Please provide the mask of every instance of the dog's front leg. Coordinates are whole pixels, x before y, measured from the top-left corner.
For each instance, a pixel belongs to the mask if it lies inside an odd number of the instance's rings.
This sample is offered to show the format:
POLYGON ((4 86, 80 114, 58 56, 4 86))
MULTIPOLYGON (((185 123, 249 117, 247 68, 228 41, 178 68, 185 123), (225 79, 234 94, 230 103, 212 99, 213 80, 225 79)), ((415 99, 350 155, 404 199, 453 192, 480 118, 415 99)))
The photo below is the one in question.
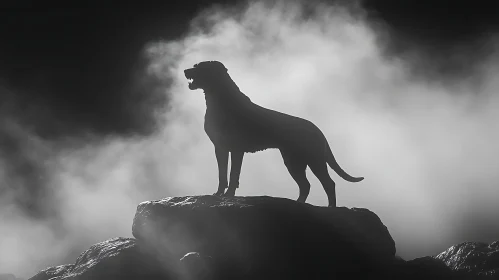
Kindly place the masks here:
POLYGON ((218 196, 223 195, 228 185, 227 181, 228 159, 229 152, 226 148, 219 146, 215 145, 215 152, 218 166, 219 178, 219 183, 217 192, 213 194, 218 196))
POLYGON ((236 188, 238 188, 239 184, 240 171, 241 171, 243 156, 244 156, 244 152, 236 152, 232 151, 231 154, 231 166, 230 175, 229 186, 226 193, 225 192, 224 196, 231 197, 235 196, 236 188))

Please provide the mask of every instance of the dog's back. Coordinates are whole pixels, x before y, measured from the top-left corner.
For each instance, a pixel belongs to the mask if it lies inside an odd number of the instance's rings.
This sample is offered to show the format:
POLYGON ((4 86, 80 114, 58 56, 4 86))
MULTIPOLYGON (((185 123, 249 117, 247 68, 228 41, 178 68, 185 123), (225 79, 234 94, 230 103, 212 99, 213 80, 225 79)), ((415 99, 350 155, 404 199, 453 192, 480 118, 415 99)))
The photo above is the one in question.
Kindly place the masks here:
POLYGON ((311 140, 316 139, 307 137, 310 133, 323 135, 322 133, 314 124, 307 120, 262 107, 252 102, 248 99, 241 99, 235 100, 225 100, 221 101, 215 106, 207 110, 205 118, 205 130, 212 141, 216 141, 232 150, 248 152, 254 152, 264 150, 269 148, 288 149, 302 148, 303 144, 321 144, 319 143, 307 143, 311 140))

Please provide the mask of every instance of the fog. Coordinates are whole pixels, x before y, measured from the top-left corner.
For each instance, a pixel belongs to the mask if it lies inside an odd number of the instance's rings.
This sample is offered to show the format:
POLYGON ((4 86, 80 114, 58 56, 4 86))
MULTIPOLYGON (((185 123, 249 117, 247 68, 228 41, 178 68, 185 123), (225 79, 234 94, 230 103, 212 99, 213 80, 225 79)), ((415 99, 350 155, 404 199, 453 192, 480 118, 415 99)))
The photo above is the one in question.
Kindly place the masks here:
MULTIPOLYGON (((137 205, 141 201, 173 196, 208 194, 215 192, 218 183, 216 163, 213 146, 203 129, 205 102, 202 90, 190 91, 182 71, 203 60, 218 60, 224 63, 232 78, 242 91, 259 105, 311 120, 324 132, 339 164, 351 175, 365 177, 364 182, 348 183, 329 170, 336 183, 338 206, 367 208, 376 213, 388 228, 397 244, 397 254, 406 259, 435 254, 458 242, 498 240, 499 226, 494 217, 499 211, 498 197, 499 141, 499 104, 496 60, 491 59, 470 77, 451 84, 412 78, 409 65, 404 60, 388 59, 382 54, 383 44, 361 15, 351 16, 342 8, 322 5, 306 17, 298 2, 282 2, 274 5, 255 3, 240 9, 224 9, 217 7, 205 11, 192 21, 191 31, 179 40, 152 42, 143 49, 150 62, 144 74, 174 81, 167 87, 150 89, 173 93, 168 110, 158 116, 164 127, 148 138, 109 138, 74 149, 59 149, 56 144, 43 142, 25 128, 12 125, 23 141, 24 149, 44 162, 43 175, 52 192, 50 207, 57 212, 53 219, 33 220, 22 213, 8 193, 0 197, 0 270, 28 278, 47 266, 73 262, 77 255, 94 243, 116 236, 131 236, 132 219, 137 205), (473 82, 476 75, 482 79, 480 83, 473 82)), ((298 188, 287 171, 277 149, 244 156, 238 196, 263 195, 298 198, 298 188)), ((327 198, 318 180, 307 170, 308 177, 312 185, 308 204, 327 206, 327 198)), ((9 172, 7 161, 1 160, 0 180, 9 184, 24 183, 9 172)))

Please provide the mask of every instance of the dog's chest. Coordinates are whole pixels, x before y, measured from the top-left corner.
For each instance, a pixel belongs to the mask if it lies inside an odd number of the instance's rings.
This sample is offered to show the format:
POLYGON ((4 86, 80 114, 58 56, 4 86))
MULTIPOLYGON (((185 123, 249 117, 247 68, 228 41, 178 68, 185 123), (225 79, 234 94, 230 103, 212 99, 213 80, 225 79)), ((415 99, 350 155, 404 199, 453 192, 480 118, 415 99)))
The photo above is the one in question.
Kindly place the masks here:
POLYGON ((205 123, 204 125, 206 133, 214 144, 224 146, 232 150, 241 150, 249 152, 252 152, 260 149, 261 143, 257 137, 258 133, 255 133, 255 129, 257 128, 257 124, 250 119, 242 116, 244 115, 235 113, 231 111, 219 110, 207 110, 205 117, 205 123))
POLYGON ((245 123, 238 117, 233 114, 223 111, 214 112, 209 110, 207 110, 205 117, 205 130, 209 137, 216 142, 223 141, 219 138, 233 138, 239 135, 244 132, 245 123))

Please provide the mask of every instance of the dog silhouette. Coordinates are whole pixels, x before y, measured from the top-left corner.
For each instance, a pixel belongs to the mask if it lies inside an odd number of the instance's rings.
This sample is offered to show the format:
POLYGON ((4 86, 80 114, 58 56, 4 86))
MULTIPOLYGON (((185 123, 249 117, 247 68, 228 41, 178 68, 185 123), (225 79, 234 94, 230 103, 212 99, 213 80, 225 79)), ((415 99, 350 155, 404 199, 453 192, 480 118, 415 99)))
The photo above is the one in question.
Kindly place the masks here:
POLYGON ((204 128, 208 136, 215 146, 215 153, 218 165, 219 179, 218 191, 213 195, 228 196, 235 196, 236 189, 239 185, 239 179, 244 153, 261 151, 270 148, 276 148, 280 150, 284 163, 292 177, 299 186, 299 196, 297 201, 305 202, 309 194, 310 184, 306 176, 307 165, 320 181, 327 195, 330 207, 336 207, 335 182, 329 177, 327 164, 342 178, 350 182, 360 182, 364 177, 354 177, 346 173, 337 162, 322 131, 310 121, 262 107, 252 102, 246 95, 241 92, 229 75, 228 71, 222 63, 217 61, 205 61, 194 65, 194 67, 184 70, 185 77, 190 80, 188 86, 190 90, 203 89, 207 107, 205 117, 204 128), (231 166, 229 183, 227 182, 228 160, 229 152, 231 156, 231 166))

